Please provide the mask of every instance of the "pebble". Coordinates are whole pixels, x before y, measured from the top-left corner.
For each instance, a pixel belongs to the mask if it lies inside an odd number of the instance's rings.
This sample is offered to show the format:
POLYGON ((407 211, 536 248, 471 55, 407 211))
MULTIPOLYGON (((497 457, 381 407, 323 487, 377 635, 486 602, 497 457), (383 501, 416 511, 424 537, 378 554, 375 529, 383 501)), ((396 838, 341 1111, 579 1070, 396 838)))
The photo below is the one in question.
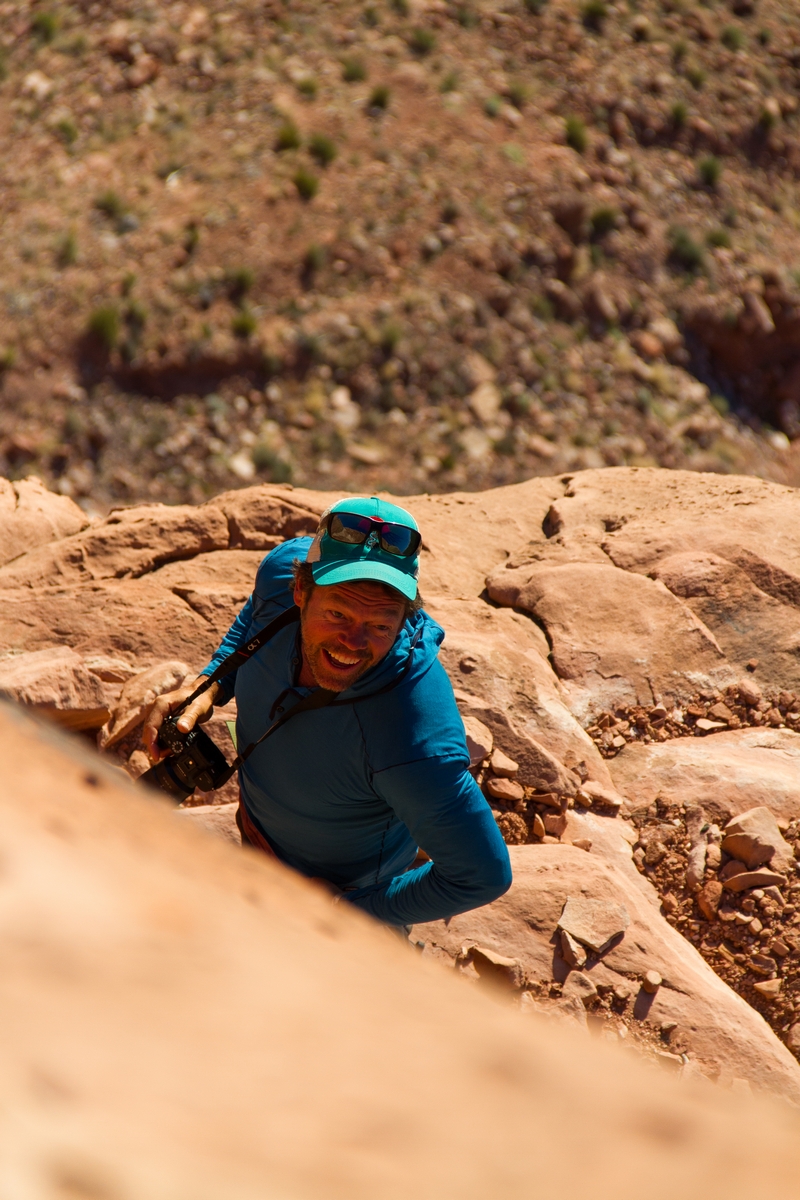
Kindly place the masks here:
POLYGON ((752 987, 768 1000, 776 1000, 780 994, 782 985, 782 981, 777 978, 756 982, 752 987))
POLYGON ((642 981, 642 986, 645 992, 649 994, 655 994, 662 984, 663 980, 659 973, 653 970, 648 970, 644 975, 642 981))
POLYGON ((515 775, 519 770, 519 764, 505 754, 499 748, 495 747, 491 754, 490 767, 495 776, 509 778, 515 775))
POLYGON ((546 830, 542 817, 538 813, 534 815, 533 825, 533 834, 540 839, 545 838, 546 830))
POLYGON ((790 948, 782 939, 778 938, 771 943, 770 948, 773 954, 777 955, 780 957, 784 957, 789 954, 790 948))
POLYGON ((696 728, 706 732, 722 729, 727 727, 726 722, 715 721, 704 718, 699 718, 695 723, 696 728))
POLYGON ((560 933, 562 955, 564 959, 570 966, 579 968, 585 965, 587 957, 585 949, 567 931, 562 929, 560 933))
POLYGON ((591 851, 592 845, 591 839, 585 838, 578 838, 572 840, 572 845, 587 852, 591 851))
POLYGON ((522 785, 511 779, 496 777, 490 777, 486 782, 487 791, 491 797, 510 803, 515 803, 524 799, 525 794, 522 785))

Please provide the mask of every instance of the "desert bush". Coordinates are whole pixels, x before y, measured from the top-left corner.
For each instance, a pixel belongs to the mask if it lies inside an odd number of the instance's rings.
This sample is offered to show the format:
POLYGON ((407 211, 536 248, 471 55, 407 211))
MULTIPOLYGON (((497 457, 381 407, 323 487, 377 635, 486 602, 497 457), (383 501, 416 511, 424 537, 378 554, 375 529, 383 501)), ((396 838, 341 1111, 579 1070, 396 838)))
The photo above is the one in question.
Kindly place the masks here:
POLYGON ((231 322, 231 330, 236 337, 242 340, 247 340, 254 334, 257 328, 257 320, 253 313, 248 309, 244 309, 235 314, 231 322))
POLYGON ((565 124, 565 135, 567 145, 579 153, 584 153, 587 148, 588 143, 588 139, 585 125, 582 119, 574 116, 566 117, 565 124))
POLYGON ((720 39, 723 45, 731 51, 738 51, 742 49, 745 43, 745 39, 743 31, 735 25, 727 25, 721 30, 720 39))
POLYGON ((310 153, 314 159, 318 162, 321 167, 326 168, 334 161, 337 156, 338 151, 334 141, 328 136, 322 133, 312 134, 309 140, 308 147, 310 153))
POLYGON ((709 246, 713 248, 730 248, 732 244, 732 240, 729 232, 725 229, 721 227, 716 227, 708 232, 706 236, 706 241, 709 246))
POLYGON ((0 46, 0 83, 5 81, 8 75, 7 56, 4 48, 0 46))
POLYGON ((524 0, 526 9, 531 13, 538 16, 545 8, 547 0, 524 0))
POLYGON ((701 90, 705 83, 707 76, 706 72, 702 67, 697 64, 688 64, 685 70, 685 76, 695 90, 701 90))
POLYGON ((114 191, 110 189, 102 193, 96 198, 94 203, 95 207, 110 219, 117 221, 121 219, 127 212, 127 206, 120 196, 114 191))
POLYGON ((66 146, 70 146, 77 140, 79 131, 74 121, 71 117, 64 117, 57 122, 55 126, 56 133, 66 146))
POLYGON ((98 307, 90 314, 87 326, 88 331, 106 350, 111 351, 118 342, 120 330, 120 317, 116 306, 109 304, 98 307))
POLYGON ((16 352, 14 348, 9 346, 0 349, 0 374, 12 368, 16 361, 16 352))
POLYGON ((586 28, 598 33, 602 32, 603 26, 608 14, 608 10, 605 0, 586 0, 581 9, 581 18, 583 23, 586 28))
POLYGON ((229 270, 226 274, 225 279, 226 289, 229 297, 234 303, 241 304, 247 294, 252 288, 255 282, 255 275, 252 269, 246 266, 240 266, 229 270))
POLYGON ((422 57, 431 53, 434 49, 436 45, 436 37, 432 31, 423 27, 417 27, 411 33, 408 44, 413 53, 422 57))
POLYGON ((701 270, 704 264, 705 258, 702 248, 686 229, 681 226, 674 226, 669 232, 669 259, 673 266, 690 273, 696 273, 701 270))
POLYGON ((373 88, 368 101, 368 108, 385 111, 389 106, 391 95, 389 87, 384 84, 379 84, 373 88))
POLYGON ((192 255, 197 249, 200 239, 199 228, 196 220, 190 220, 186 225, 183 242, 184 249, 188 255, 192 255))
POLYGON ((317 176, 304 167, 300 167, 296 173, 293 180, 296 188, 301 199, 307 202, 314 198, 318 192, 319 186, 319 181, 317 176))
POLYGON ((670 112, 671 123, 675 129, 681 129, 685 126, 688 116, 688 108, 684 101, 678 100, 672 106, 670 112))
POLYGON ((343 80, 348 83, 360 82, 366 80, 367 76, 367 68, 363 59, 353 56, 345 58, 342 62, 342 72, 343 80))
POLYGON ((77 260, 78 248, 77 238, 74 230, 70 229, 59 238, 56 244, 56 262, 59 267, 64 268, 74 265, 77 260))
POLYGON ((592 238, 597 239, 604 237, 616 227, 619 214, 617 209, 609 205, 605 205, 597 208, 592 214, 590 219, 591 233, 592 238))
POLYGON ((316 79, 311 76, 306 76, 297 83, 297 89, 305 99, 312 100, 316 98, 318 90, 318 84, 316 79))
POLYGON ((253 448, 251 456, 257 471, 266 473, 271 481, 277 483, 287 483, 291 481, 292 475, 292 466, 279 456, 273 447, 266 443, 258 443, 253 448))
POLYGON ((443 77, 440 84, 439 89, 441 93, 448 93, 457 90, 459 81, 459 77, 456 71, 452 70, 446 73, 443 77))
POLYGON ((306 251, 303 261, 303 266, 304 274, 310 276, 314 275, 324 268, 327 261, 327 252, 325 247, 313 242, 306 251))
POLYGON ((275 147, 276 152, 280 152, 297 149, 301 146, 301 136, 295 124, 290 121, 286 121, 281 125, 276 136, 275 147))
POLYGON ((502 100, 497 96, 489 96, 484 103, 484 111, 489 117, 494 118, 498 116, 502 107, 502 100))
POLYGON ((46 10, 35 13, 31 21, 31 29, 34 35, 41 43, 48 44, 53 41, 58 31, 59 23, 56 14, 50 11, 46 10))
POLYGON ((720 180, 722 172, 722 165, 719 159, 714 156, 706 156, 698 162, 698 177, 703 186, 713 189, 716 188, 720 180))
POLYGON ((512 105, 521 111, 530 98, 530 91, 527 85, 521 81, 517 80, 511 82, 508 88, 508 97, 512 105))

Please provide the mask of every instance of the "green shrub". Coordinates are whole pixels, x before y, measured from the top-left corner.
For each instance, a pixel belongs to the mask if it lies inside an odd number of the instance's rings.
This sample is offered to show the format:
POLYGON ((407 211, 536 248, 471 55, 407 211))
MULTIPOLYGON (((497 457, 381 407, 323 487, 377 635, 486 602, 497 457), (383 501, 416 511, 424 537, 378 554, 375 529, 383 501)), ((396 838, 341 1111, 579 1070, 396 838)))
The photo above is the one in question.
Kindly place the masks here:
POLYGON ((286 121, 279 129, 276 137, 275 146, 275 150, 278 152, 297 149, 301 146, 301 136, 295 124, 290 121, 286 121))
POLYGON ((706 236, 706 241, 709 246, 713 248, 730 248, 732 244, 732 240, 728 231, 720 226, 709 231, 706 236))
POLYGON ((64 117, 56 123, 55 129, 59 137, 66 145, 70 146, 77 140, 79 132, 74 120, 70 117, 64 117))
POLYGON ((707 76, 705 70, 697 64, 691 64, 686 67, 685 72, 686 77, 695 90, 701 90, 705 83, 707 76))
POLYGON ((314 198, 318 192, 319 186, 319 182, 318 177, 304 167, 300 167, 296 173, 293 180, 296 188, 301 199, 307 202, 314 198))
POLYGON ((508 88, 508 97, 512 105, 521 111, 530 98, 530 91, 527 85, 521 81, 512 81, 508 88))
POLYGON ((200 239, 199 228, 196 221, 192 220, 186 224, 183 242, 184 249, 188 255, 194 254, 199 244, 200 239))
POLYGON ((306 76, 297 83, 297 89, 304 98, 311 100, 316 98, 318 90, 318 84, 316 79, 310 76, 306 76))
POLYGON ((586 0, 581 9, 581 18, 584 25, 587 29, 600 33, 602 31, 604 23, 608 15, 608 10, 605 0, 586 0))
POLYGON ((12 368, 16 360, 16 350, 12 347, 0 348, 0 374, 12 368))
POLYGON ((452 70, 446 73, 443 77, 438 90, 442 93, 449 93, 457 90, 459 81, 459 77, 456 71, 452 70))
POLYGON ((53 12, 47 11, 36 12, 31 21, 31 29, 36 38, 41 42, 47 44, 53 41, 58 31, 59 22, 57 17, 53 12))
POLYGON ((497 96, 491 96, 486 99, 484 103, 484 111, 490 118, 496 118, 499 114, 502 108, 502 100, 497 96))
POLYGON ((771 32, 767 29, 763 28, 758 31, 757 37, 759 42, 762 46, 768 45, 771 39, 771 32))
POLYGON ((686 40, 681 38, 673 45, 672 54, 673 62, 677 65, 681 63, 688 53, 689 46, 686 40))
POLYGON ((705 156, 698 164, 698 177, 703 186, 713 189, 716 188, 720 180, 722 172, 722 165, 719 159, 714 156, 705 156))
POLYGON ((136 337, 140 336, 147 323, 148 315, 147 310, 141 302, 137 300, 132 300, 128 305, 125 311, 124 318, 125 323, 133 335, 136 337))
POLYGON ((264 443, 258 443, 253 448, 251 456, 257 471, 267 473, 272 482, 281 483, 291 482, 292 474, 292 466, 279 456, 271 445, 264 443))
POLYGON ((683 226, 675 226, 669 232, 669 259, 673 265, 689 273, 696 273, 702 269, 705 261, 703 249, 683 226))
POLYGON ((524 0, 526 9, 531 13, 535 15, 539 15, 544 10, 547 0, 524 0))
POLYGON ((127 212, 127 206, 117 193, 109 189, 96 198, 95 203, 95 207, 105 215, 111 219, 117 221, 121 219, 127 212))
POLYGON ((77 238, 74 230, 71 229, 62 235, 56 245, 56 262, 59 267, 64 268, 74 265, 77 260, 78 248, 77 238))
POLYGON ((379 84, 373 88, 369 98, 368 107, 374 109, 385 111, 389 106, 391 95, 389 87, 384 84, 379 84))
POLYGON ((745 39, 743 31, 735 25, 727 25, 721 30, 720 39, 723 45, 729 50, 734 52, 742 49, 745 43, 745 39))
POLYGON ((588 140, 586 128, 582 119, 574 116, 566 117, 565 124, 565 135, 567 145, 579 153, 584 153, 588 145, 588 140))
POLYGON ((342 60, 342 70, 343 80, 348 83, 361 82, 367 79, 367 68, 365 62, 359 57, 352 56, 342 60))
POLYGON ((338 153, 337 148, 333 140, 328 136, 322 133, 312 134, 309 140, 308 147, 310 153, 314 159, 318 162, 321 167, 326 168, 334 161, 338 153))
POLYGON ((418 27, 413 30, 409 38, 408 44, 413 53, 422 57, 431 53, 434 49, 436 45, 436 37, 432 31, 426 28, 418 27))
POLYGON ((475 27, 479 22, 479 16, 474 7, 470 4, 460 6, 457 12, 457 18, 459 25, 463 28, 470 29, 475 27))
POLYGON ((618 217, 619 215, 617 209, 609 205, 604 205, 596 209, 592 214, 590 220, 592 238, 597 239, 602 238, 616 228, 618 217))
POLYGON ((308 247, 303 260, 304 273, 311 276, 323 269, 327 261, 327 253, 326 248, 318 244, 314 243, 308 247))
POLYGON ((87 328, 89 333, 107 350, 111 351, 116 345, 119 338, 120 328, 120 320, 117 308, 111 304, 98 307, 90 315, 87 328))
POLYGON ((678 100, 672 106, 670 112, 671 123, 675 129, 682 129, 685 125, 688 118, 688 108, 684 101, 678 100))
POLYGON ((234 303, 241 304, 245 296, 252 288, 255 282, 255 275, 252 269, 246 265, 229 270, 226 274, 225 279, 228 296, 234 303))
POLYGON ((391 0, 391 6, 397 15, 405 18, 409 16, 410 12, 410 6, 407 0, 391 0))
POLYGON ((231 322, 231 330, 236 337, 243 340, 249 339, 255 332, 257 328, 257 320, 253 313, 248 309, 245 309, 235 314, 231 322))
POLYGON ((719 414, 724 417, 728 415, 730 410, 730 406, 726 398, 722 395, 718 393, 715 393, 710 396, 710 403, 719 414))
POLYGON ((4 48, 0 47, 0 83, 4 82, 8 75, 7 56, 4 48))

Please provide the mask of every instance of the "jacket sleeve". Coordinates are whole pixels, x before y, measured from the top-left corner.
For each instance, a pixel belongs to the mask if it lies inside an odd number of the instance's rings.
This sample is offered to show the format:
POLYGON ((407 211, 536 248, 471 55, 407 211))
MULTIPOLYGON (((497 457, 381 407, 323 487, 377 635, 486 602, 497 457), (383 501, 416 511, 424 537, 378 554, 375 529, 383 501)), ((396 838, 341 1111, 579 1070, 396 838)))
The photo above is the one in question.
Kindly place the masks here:
POLYGON ((383 922, 397 926, 445 918, 490 903, 507 891, 513 880, 508 852, 491 810, 462 759, 428 758, 388 769, 373 775, 373 786, 406 826, 415 840, 432 860, 419 868, 396 876, 383 885, 346 895, 348 900, 383 922))
MULTIPOLYGON (((231 654, 245 641, 253 618, 254 603, 251 595, 240 611, 208 664, 201 670, 200 674, 208 676, 231 654)), ((226 704, 234 694, 236 675, 235 671, 219 681, 219 689, 215 703, 218 707, 226 704)))

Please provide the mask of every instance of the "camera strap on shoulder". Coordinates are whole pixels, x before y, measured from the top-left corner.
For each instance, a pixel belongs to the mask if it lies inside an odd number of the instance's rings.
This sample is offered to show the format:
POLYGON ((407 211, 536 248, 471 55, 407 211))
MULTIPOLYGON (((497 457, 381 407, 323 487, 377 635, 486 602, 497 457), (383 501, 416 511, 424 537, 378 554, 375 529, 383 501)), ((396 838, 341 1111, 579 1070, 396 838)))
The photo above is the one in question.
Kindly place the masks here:
POLYGON ((300 620, 300 609, 293 605, 269 623, 256 635, 227 657, 183 703, 174 713, 175 717, 196 699, 207 691, 212 684, 235 671, 251 658, 264 645, 286 627, 300 620))

